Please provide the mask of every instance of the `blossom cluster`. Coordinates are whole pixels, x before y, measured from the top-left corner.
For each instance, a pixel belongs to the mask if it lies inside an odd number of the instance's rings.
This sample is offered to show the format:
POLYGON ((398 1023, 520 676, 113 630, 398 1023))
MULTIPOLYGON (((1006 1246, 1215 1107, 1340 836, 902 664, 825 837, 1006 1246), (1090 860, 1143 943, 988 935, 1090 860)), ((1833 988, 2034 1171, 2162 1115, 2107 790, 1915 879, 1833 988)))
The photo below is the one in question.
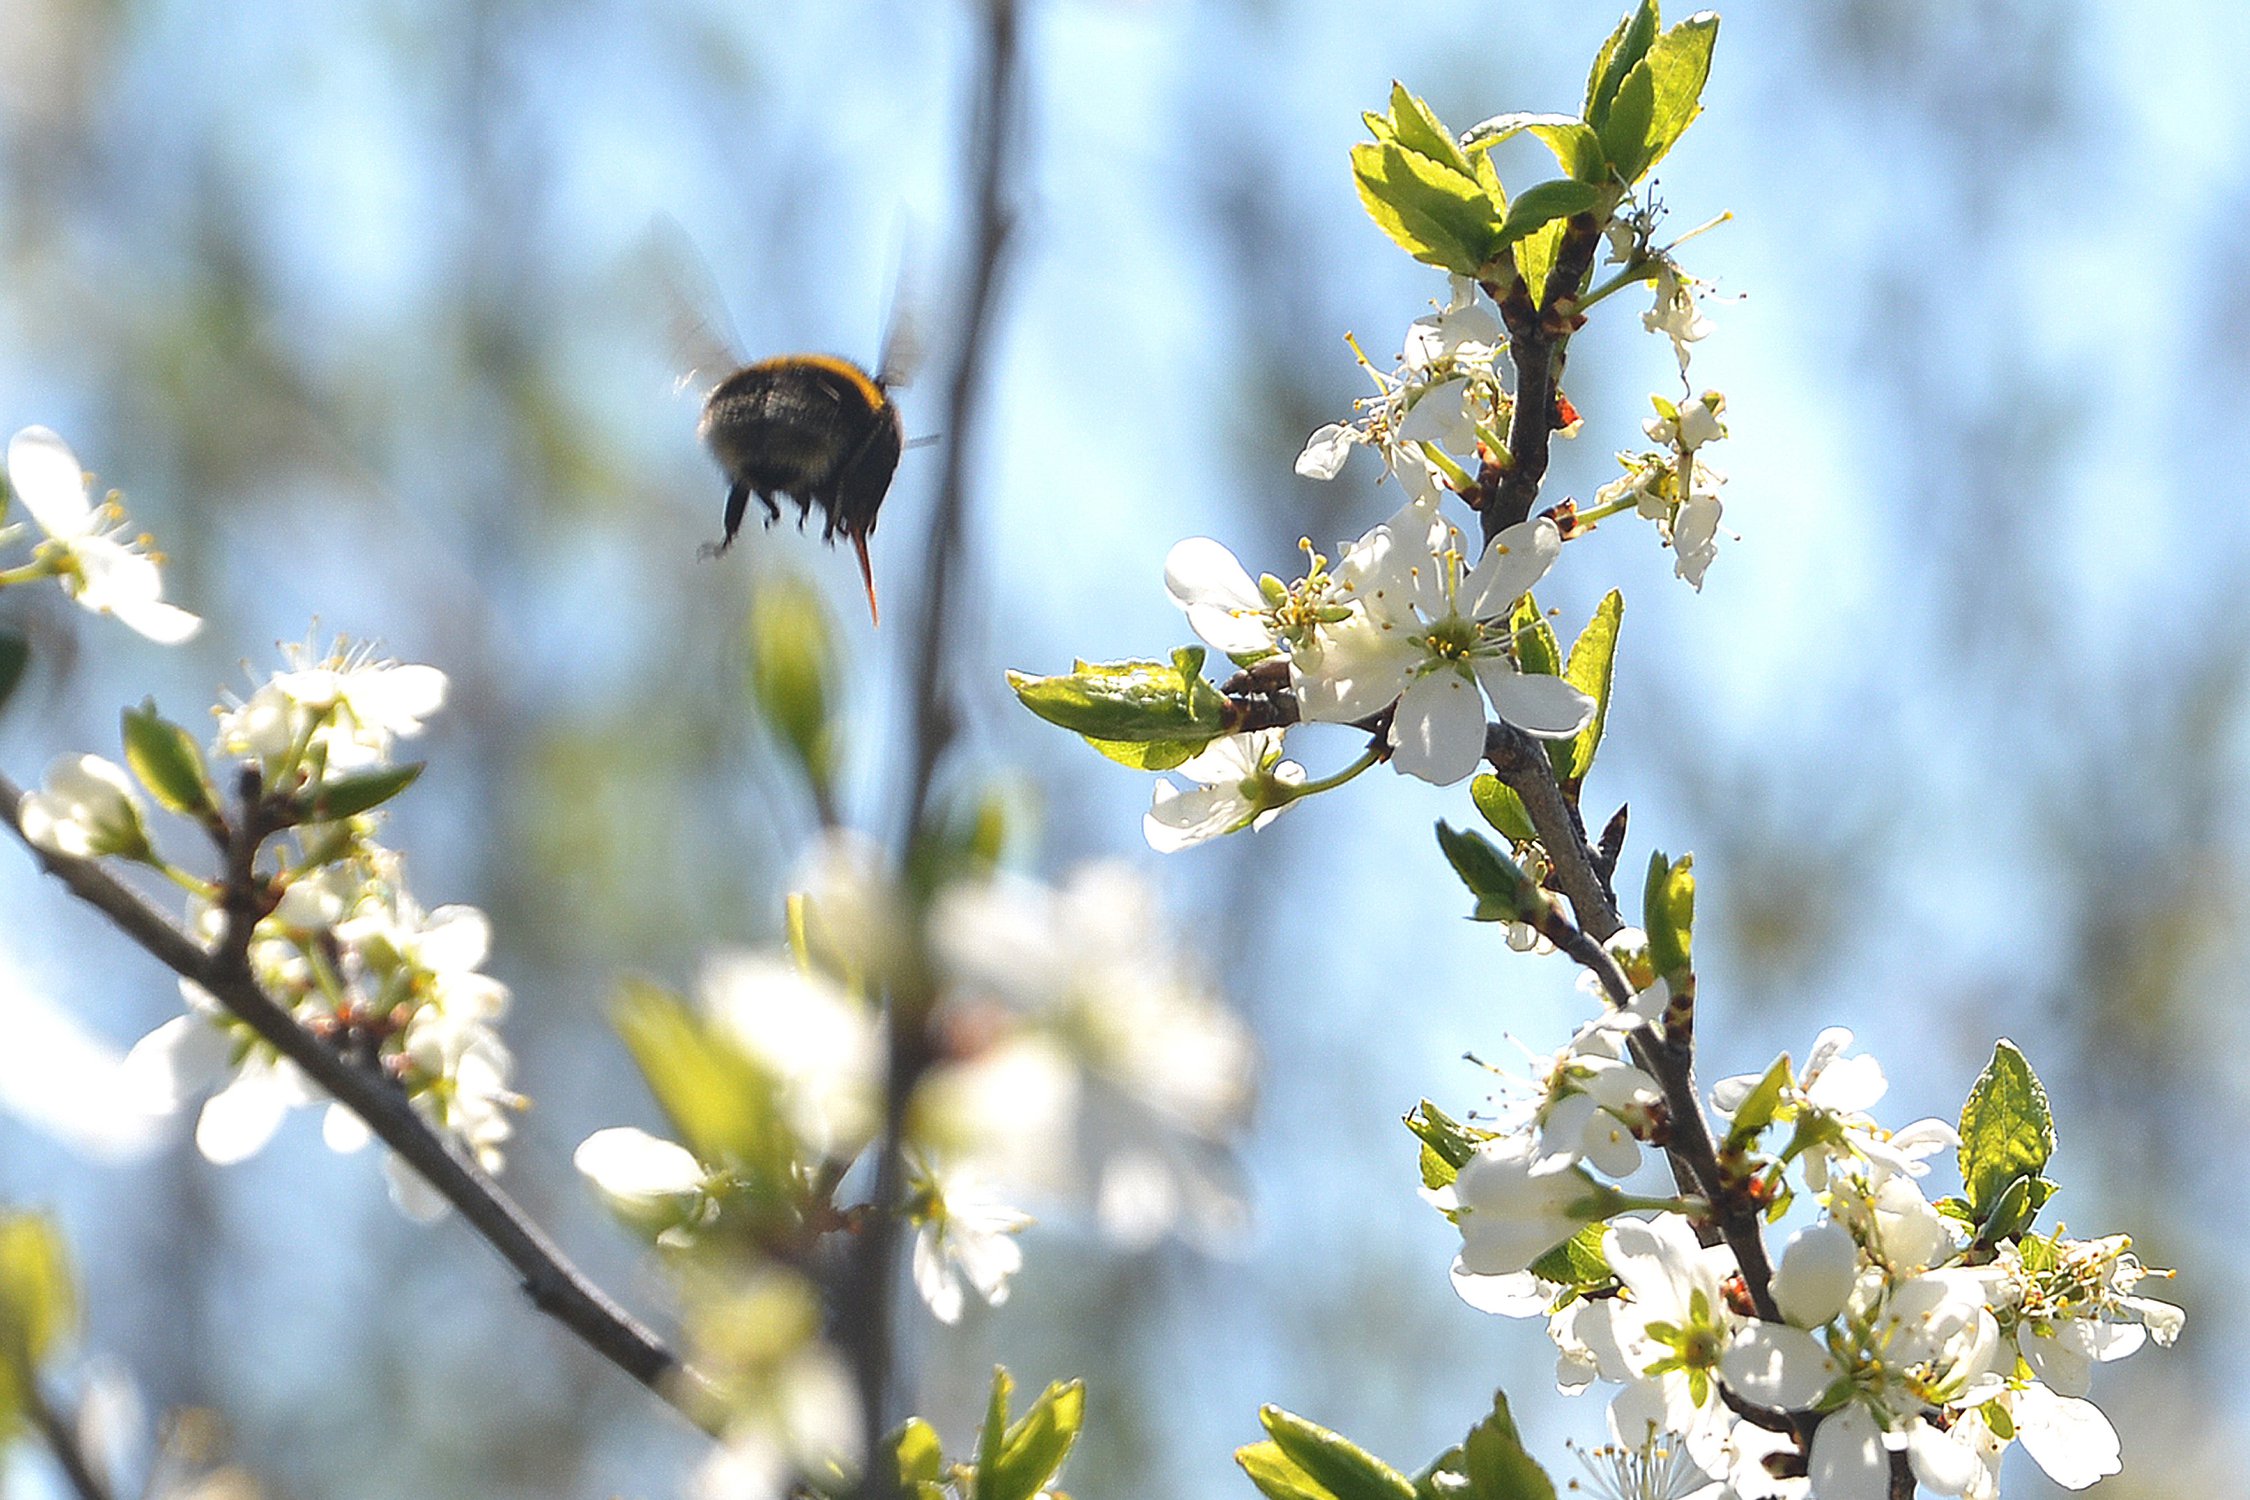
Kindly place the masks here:
POLYGON ((1489 1312, 1546 1318, 1565 1393, 1611 1384, 1610 1430, 1624 1454, 1684 1456, 1694 1475, 1666 1493, 1746 1500, 1878 1500, 1889 1493, 1891 1454, 1904 1453, 1919 1484, 1936 1494, 1991 1500, 2006 1449, 2018 1442, 2055 1482, 2079 1489, 2120 1467, 2116 1432, 2087 1397, 2092 1366, 2177 1337, 2182 1311, 2142 1292, 2149 1277, 2123 1235, 2089 1240, 2029 1232, 2028 1213, 1979 1215, 1966 1199, 1931 1200, 1925 1189, 1933 1158, 1951 1149, 1975 1170, 1974 1103, 1959 1129, 1934 1119, 1887 1131, 1865 1112, 1886 1092, 1883 1070, 1839 1028, 1822 1033, 1801 1069, 1782 1059, 1767 1074, 1723 1081, 1712 1094, 1755 1195, 1775 1217, 1794 1202, 1814 1210, 1790 1238, 1770 1284, 1778 1319, 1756 1317, 1735 1253, 1712 1233, 1712 1207, 1697 1200, 1635 1200, 1611 1180, 1631 1174, 1663 1115, 1658 1081, 1633 1063, 1626 1042, 1663 1012, 1662 983, 1627 1008, 1607 1013, 1521 1079, 1491 1132, 1471 1132, 1457 1172, 1428 1191, 1464 1237, 1452 1276, 1463 1299, 1489 1312), (1787 1145, 1771 1158, 1759 1154, 1766 1132, 1786 1130, 1787 1145), (1810 1426, 1811 1441, 1800 1457, 1796 1432, 1810 1426))
MULTIPOLYGON (((1165 931, 1147 887, 1120 865, 1089 864, 1054 887, 987 867, 965 869, 918 902, 886 876, 872 849, 841 838, 817 849, 792 909, 791 943, 768 951, 722 951, 705 961, 692 1007, 652 994, 629 999, 619 1023, 678 1139, 622 1125, 595 1132, 577 1149, 576 1164, 625 1222, 645 1233, 694 1288, 719 1264, 749 1265, 759 1286, 812 1285, 796 1271, 834 1250, 824 1237, 860 1222, 870 1207, 847 1202, 870 1182, 894 1046, 879 995, 927 994, 929 1003, 906 1003, 935 1052, 904 1104, 905 1215, 913 1230, 912 1281, 935 1318, 956 1323, 972 1300, 999 1305, 1024 1259, 1016 1236, 1034 1221, 1017 1203, 1083 1206, 1112 1242, 1139 1247, 1170 1233, 1205 1246, 1231 1239, 1243 1220, 1225 1152, 1252 1104, 1250 1038, 1165 931), (737 1120, 713 1123, 709 1089, 724 1079, 737 1120)), ((781 1369, 725 1409, 728 1472, 805 1471, 810 1450, 849 1454, 834 1438, 831 1356, 810 1332, 781 1369), (811 1383, 795 1395, 782 1388, 802 1374, 811 1383)), ((709 1493, 738 1492, 711 1476, 709 1493)))
MULTIPOLYGON (((406 885, 402 856, 376 842, 380 802, 410 782, 416 768, 394 764, 394 749, 442 705, 448 681, 435 667, 397 663, 340 642, 332 648, 284 647, 285 663, 247 696, 220 704, 207 757, 183 731, 145 710, 127 716, 129 757, 164 807, 193 816, 222 848, 253 824, 257 836, 247 898, 257 912, 244 949, 253 979, 304 1028, 351 1060, 387 1075, 434 1127, 453 1136, 488 1170, 498 1170, 521 1098, 510 1086, 512 1059, 496 1027, 509 999, 505 986, 482 971, 492 940, 484 914, 461 904, 426 910, 406 885), (218 785, 240 783, 241 806, 225 808, 218 785), (235 768, 215 778, 206 765, 235 768)), ((148 1110, 166 1113, 206 1094, 197 1117, 197 1147, 213 1162, 238 1162, 260 1151, 292 1107, 324 1101, 316 1084, 196 984, 181 981, 187 1011, 144 1037, 127 1057, 127 1074, 148 1110)), ((79 858, 114 856, 154 866, 189 890, 189 931, 211 948, 228 937, 221 885, 170 863, 150 835, 147 804, 126 769, 95 755, 60 756, 19 810, 26 837, 48 852, 79 858)), ((393 1200, 417 1220, 441 1215, 445 1201, 394 1156, 385 1165, 393 1200)), ((367 1127, 343 1105, 329 1105, 322 1135, 335 1150, 354 1151, 369 1142, 367 1127)))

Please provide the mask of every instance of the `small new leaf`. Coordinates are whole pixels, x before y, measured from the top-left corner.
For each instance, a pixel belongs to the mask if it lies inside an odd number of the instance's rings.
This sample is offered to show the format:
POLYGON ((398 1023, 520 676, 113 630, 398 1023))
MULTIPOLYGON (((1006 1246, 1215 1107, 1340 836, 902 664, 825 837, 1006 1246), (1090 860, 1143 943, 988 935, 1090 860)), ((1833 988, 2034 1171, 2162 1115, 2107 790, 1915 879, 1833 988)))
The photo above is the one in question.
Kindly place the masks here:
POLYGON ((1469 1500, 1554 1500, 1556 1492, 1551 1480, 1522 1444, 1503 1392, 1495 1392, 1493 1414, 1472 1429, 1462 1448, 1462 1464, 1469 1500))
POLYGON ((979 1464, 975 1486, 975 1500, 1030 1500, 1053 1482, 1068 1456, 1084 1423, 1084 1389, 1081 1381, 1051 1383, 1021 1419, 1006 1428, 996 1456, 979 1464))
POLYGON ((1471 787, 1472 800, 1480 813, 1493 828, 1516 844, 1529 843, 1537 838, 1536 830, 1523 803, 1517 793, 1491 773, 1484 773, 1475 778, 1471 787))
POLYGON ((1656 0, 1642 0, 1633 13, 1622 20, 1598 52, 1590 75, 1583 114, 1586 120, 1599 131, 1604 126, 1614 100, 1628 72, 1644 58, 1656 38, 1661 18, 1656 0))
POLYGON ((1729 1151, 1747 1150, 1772 1120, 1791 1073, 1789 1059, 1785 1056, 1778 1058, 1737 1107, 1730 1123, 1726 1142, 1729 1151))
POLYGON ((1662 852, 1653 852, 1644 891, 1644 927, 1649 936, 1650 960, 1659 977, 1673 980, 1676 989, 1692 967, 1692 932, 1694 905, 1693 855, 1684 855, 1678 862, 1670 862, 1662 852))
POLYGON ((1714 13, 1704 11, 1669 29, 1653 44, 1645 61, 1652 81, 1652 107, 1647 139, 1647 159, 1642 168, 1644 172, 1662 159, 1700 113, 1700 97, 1707 81, 1720 18, 1714 13))
POLYGON ((2039 1176, 2055 1149, 2056 1139, 2046 1093, 2022 1052, 2010 1041, 2002 1039, 1968 1095, 1959 1120, 1959 1168, 1973 1218, 1980 1223, 1991 1217, 2004 1195, 2018 1178, 2039 1176))
POLYGON ((1455 1120, 1425 1098, 1402 1121, 1424 1146, 1423 1173, 1426 1185, 1434 1189, 1449 1184, 1482 1142, 1492 1138, 1492 1133, 1455 1120), (1442 1180, 1432 1181, 1433 1172, 1440 1174, 1442 1180))
POLYGON ((1490 118, 1471 128, 1463 137, 1463 148, 1471 153, 1484 153, 1519 132, 1529 133, 1546 145, 1562 169, 1576 181, 1603 187, 1609 183, 1609 169, 1597 132, 1582 119, 1558 114, 1514 113, 1490 118))
POLYGON ((1477 901, 1471 918, 1477 921, 1500 922, 1531 920, 1540 914, 1537 887, 1514 861, 1473 830, 1457 831, 1441 820, 1436 825, 1437 839, 1450 864, 1477 901))
POLYGON ((161 717, 151 699, 138 709, 125 709, 122 718, 122 736, 127 764, 159 804, 170 811, 193 816, 203 816, 216 808, 216 794, 210 783, 198 745, 185 729, 161 717))
POLYGON ((1415 1500, 1413 1484, 1406 1476, 1336 1433, 1269 1404, 1260 1409, 1260 1419, 1273 1443, 1316 1487, 1339 1500, 1415 1500))
POLYGON ((1273 1500, 1337 1500, 1331 1492, 1319 1484, 1275 1443, 1269 1440, 1244 1446, 1236 1450, 1235 1459, 1261 1493, 1273 1500))
POLYGON ((1532 595, 1528 593, 1517 601, 1511 620, 1511 627, 1521 669, 1527 673, 1559 675, 1562 669, 1562 659, 1557 639, 1532 595))
POLYGON ((1503 244, 1511 244, 1550 224, 1589 210, 1600 201, 1601 190, 1579 180, 1557 179, 1541 183, 1527 189, 1514 200, 1500 229, 1500 239, 1503 244))
POLYGON ((0 1215, 0 1362, 25 1372, 36 1371, 76 1324, 78 1302, 72 1270, 61 1236, 53 1223, 41 1214, 26 1212, 0 1215))
POLYGON ((424 768, 423 763, 411 763, 327 780, 317 786, 307 801, 307 815, 311 820, 324 822, 353 816, 371 810, 396 796, 417 780, 424 768))
POLYGON ((1651 160, 1650 133, 1655 106, 1653 78, 1645 58, 1626 74, 1598 131, 1604 152, 1619 178, 1629 185, 1637 182, 1647 170, 1651 160))
POLYGON ((1096 741, 1187 744, 1199 747, 1226 732, 1227 701, 1200 673, 1205 653, 1199 646, 1176 650, 1170 663, 1145 660, 1101 664, 1077 663, 1069 675, 1041 677, 1010 671, 1007 681, 1027 708, 1045 720, 1096 741))
POLYGON ((775 1082, 765 1069, 676 998, 650 985, 630 985, 614 1007, 613 1024, 680 1140, 703 1164, 726 1167, 740 1177, 743 1204, 755 1217, 787 1211, 794 1152, 776 1105, 775 1082))
POLYGON ((1549 743, 1559 777, 1569 786, 1581 782, 1591 767, 1602 738, 1614 675, 1615 652, 1623 605, 1621 594, 1613 588, 1601 602, 1591 620, 1573 644, 1563 677, 1595 700, 1595 710, 1587 725, 1570 741, 1549 743))
POLYGON ((1437 159, 1411 151, 1393 140, 1364 143, 1351 150, 1354 176, 1365 210, 1393 241, 1417 259, 1462 275, 1475 275, 1505 245, 1500 233, 1506 209, 1470 169, 1457 170, 1437 159))
POLYGON ((1141 742, 1100 739, 1092 736, 1083 736, 1085 743, 1105 757, 1134 769, 1152 772, 1166 771, 1181 765, 1203 748, 1203 744, 1178 741, 1157 741, 1141 742))
POLYGON ((1529 1269, 1534 1276, 1565 1286, 1584 1288, 1604 1285, 1616 1279, 1602 1248, 1608 1225, 1597 1222, 1585 1225, 1570 1239, 1548 1251, 1532 1262, 1529 1269))

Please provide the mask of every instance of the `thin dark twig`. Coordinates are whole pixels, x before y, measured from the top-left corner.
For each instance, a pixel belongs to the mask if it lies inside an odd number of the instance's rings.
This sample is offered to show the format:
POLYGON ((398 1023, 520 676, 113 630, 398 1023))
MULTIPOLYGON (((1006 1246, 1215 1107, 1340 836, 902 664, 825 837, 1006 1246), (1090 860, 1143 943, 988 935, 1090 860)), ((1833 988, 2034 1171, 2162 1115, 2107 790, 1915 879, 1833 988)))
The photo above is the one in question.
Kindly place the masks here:
MULTIPOLYGON (((987 391, 985 374, 998 308, 997 292, 1014 221, 1006 172, 1008 152, 1020 134, 1019 18, 1015 0, 986 0, 982 75, 969 153, 974 189, 972 253, 963 337, 947 392, 946 447, 928 544, 928 581, 915 631, 911 671, 911 751, 902 834, 911 861, 943 758, 956 734, 949 655, 956 645, 955 612, 969 504, 968 456, 987 391)), ((877 1211, 868 1217, 843 1272, 837 1332, 852 1367, 862 1411, 865 1451, 875 1455, 884 1430, 895 1359, 894 1292, 903 1233, 907 1117, 914 1088, 935 1057, 926 1028, 933 997, 924 978, 894 983, 889 994, 884 1123, 871 1199, 877 1211)), ((879 1466, 871 1461, 864 1484, 869 1495, 888 1493, 879 1466)))
POLYGON ((1562 794, 1545 751, 1534 737, 1505 722, 1487 726, 1486 756, 1499 778, 1523 801, 1553 864, 1555 887, 1571 901, 1577 924, 1599 942, 1605 942, 1623 926, 1607 883, 1602 879, 1577 809, 1562 794), (1567 830, 1567 836, 1548 837, 1551 829, 1567 830))
POLYGON ((203 988, 366 1125, 450 1204, 520 1275, 522 1288, 536 1307, 571 1330, 594 1351, 702 1424, 708 1421, 688 1398, 681 1361, 664 1343, 586 1278, 493 1179, 418 1113, 397 1085, 380 1071, 333 1050, 302 1027, 253 980, 246 961, 246 907, 233 886, 247 876, 257 832, 250 809, 228 846, 229 891, 221 906, 230 914, 218 951, 204 950, 95 861, 55 854, 32 845, 21 829, 21 788, 0 775, 0 800, 8 825, 42 867, 173 972, 203 988))
POLYGON ((34 1372, 22 1371, 22 1396, 26 1415, 63 1472, 73 1493, 81 1500, 115 1500, 114 1492, 97 1470, 91 1454, 86 1452, 72 1423, 47 1400, 34 1372))

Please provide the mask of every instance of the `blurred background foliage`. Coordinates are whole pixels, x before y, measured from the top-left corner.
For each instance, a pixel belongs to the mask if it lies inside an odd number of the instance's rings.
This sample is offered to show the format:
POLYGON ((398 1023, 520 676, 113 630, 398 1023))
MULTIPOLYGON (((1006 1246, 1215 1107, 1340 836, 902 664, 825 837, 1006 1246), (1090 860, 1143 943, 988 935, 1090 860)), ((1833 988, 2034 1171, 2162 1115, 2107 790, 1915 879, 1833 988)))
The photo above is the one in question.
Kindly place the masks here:
MULTIPOLYGON (((759 578, 786 564, 827 587, 850 660, 845 799, 856 822, 891 828, 906 640, 862 625, 850 560, 782 530, 702 565, 724 494, 670 385, 647 245, 661 215, 702 247, 747 349, 876 356, 896 287, 946 348, 972 19, 962 6, 374 0, 320 6, 0 1, 0 427, 56 426, 170 550, 172 595, 210 618, 192 647, 167 653, 25 589, 0 606, 35 641, 35 673, 0 729, 0 759, 20 781, 64 749, 114 750, 117 706, 148 693, 183 720, 315 622, 445 668, 456 688, 393 827, 423 898, 490 909, 530 1113, 506 1180, 602 1280, 650 1311, 659 1291, 567 1165, 590 1129, 654 1118, 602 1016, 620 975, 684 983, 709 944, 770 936, 807 817, 744 711, 742 620, 759 578)), ((2167 10, 2056 0, 1729 5, 1704 119, 1661 172, 1679 226, 1734 211, 1686 260, 1726 291, 1694 375, 1728 392, 1731 545, 1695 598, 1644 530, 1619 524, 1572 548, 1546 599, 1575 625, 1613 581, 1628 595, 1616 710, 1592 802, 1633 804, 1632 868, 1652 842, 1697 854, 1707 1082, 1848 1021, 1892 1073, 1887 1121, 1954 1112, 1996 1034, 2017 1036, 2057 1096, 2061 1218, 2082 1235, 2129 1227, 2192 1314, 2181 1348, 2110 1371, 2095 1393, 2126 1438, 2116 1495, 2240 1494, 2246 1288, 2230 1128, 2245 1102, 2236 973, 2245 914, 2245 381, 2250 17, 2206 0, 2167 10)), ((1085 1375, 1090 1422, 1069 1481, 1080 1494, 1247 1495, 1227 1456, 1273 1399, 1411 1466, 1456 1439, 1506 1381, 1536 1449, 1597 1431, 1599 1406, 1548 1399, 1544 1340, 1456 1303, 1444 1278, 1455 1236, 1417 1197, 1402 1112, 1424 1093, 1461 1110, 1486 1093, 1464 1054, 1553 1046, 1583 1002, 1561 962, 1520 959, 1461 918, 1464 899, 1423 831, 1467 795, 1372 777, 1251 837, 1160 863, 1139 846, 1147 784, 1010 706, 999 669, 1158 653, 1189 635, 1160 588, 1165 548, 1200 531, 1273 570, 1388 513, 1362 459, 1329 486, 1291 475, 1301 438, 1360 391, 1343 332, 1382 359, 1442 281, 1392 251, 1355 205, 1344 154, 1395 75, 1453 120, 1572 105, 1610 13, 1575 4, 1044 0, 1029 7, 1032 113, 987 426, 972 443, 972 639, 957 658, 975 776, 1014 776, 1046 814, 1030 863, 1116 855, 1152 868, 1261 1035, 1265 1105, 1245 1162, 1258 1226, 1232 1259, 1105 1252, 1077 1225, 1041 1226, 1008 1306, 914 1338, 919 1408, 963 1435, 995 1359, 1029 1385, 1085 1375)), ((301 1119, 258 1162, 221 1172, 193 1157, 186 1124, 87 1131, 55 1082, 175 1011, 170 982, 11 854, 0 878, 0 1200, 54 1206, 83 1265, 89 1360, 130 1371, 148 1409, 212 1408, 272 1496, 669 1494, 699 1440, 533 1313, 459 1225, 417 1230, 390 1213, 371 1158, 331 1159, 301 1119)), ((1574 348, 1569 387, 1589 427, 1558 459, 1548 498, 1590 495, 1672 368, 1621 298, 1574 348)), ((910 452, 875 540, 877 580, 907 620, 936 464, 910 452)), ((53 1493, 44 1460, 19 1448, 9 1489, 53 1493)), ((1317 775, 1354 748, 1304 735, 1317 775)))

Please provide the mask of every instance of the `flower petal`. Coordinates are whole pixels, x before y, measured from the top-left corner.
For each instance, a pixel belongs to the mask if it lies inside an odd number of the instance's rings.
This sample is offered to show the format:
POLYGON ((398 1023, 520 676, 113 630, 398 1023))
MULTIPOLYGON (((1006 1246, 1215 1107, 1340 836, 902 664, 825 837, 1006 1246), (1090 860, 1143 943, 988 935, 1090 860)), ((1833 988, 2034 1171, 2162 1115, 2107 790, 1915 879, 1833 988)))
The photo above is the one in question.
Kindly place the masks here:
POLYGON ((1461 589, 1464 613, 1481 620, 1497 619, 1507 614, 1522 595, 1532 589, 1551 567, 1559 553, 1561 542, 1558 528, 1552 520, 1544 517, 1505 528, 1492 540, 1461 589))
POLYGON ((1596 706, 1594 699, 1559 677, 1541 673, 1521 673, 1502 658, 1483 658, 1476 662, 1477 675, 1500 718, 1538 738, 1557 739, 1574 736, 1591 720, 1596 706))
POLYGON ((1400 699, 1390 734, 1395 769, 1439 785, 1453 785, 1471 774, 1483 756, 1486 723, 1483 702, 1469 676, 1457 669, 1441 668, 1416 680, 1400 699))
POLYGON ((72 538, 87 532, 91 509, 86 472, 68 445, 52 430, 34 426, 18 431, 7 446, 7 468, 10 487, 40 528, 52 537, 72 538))

